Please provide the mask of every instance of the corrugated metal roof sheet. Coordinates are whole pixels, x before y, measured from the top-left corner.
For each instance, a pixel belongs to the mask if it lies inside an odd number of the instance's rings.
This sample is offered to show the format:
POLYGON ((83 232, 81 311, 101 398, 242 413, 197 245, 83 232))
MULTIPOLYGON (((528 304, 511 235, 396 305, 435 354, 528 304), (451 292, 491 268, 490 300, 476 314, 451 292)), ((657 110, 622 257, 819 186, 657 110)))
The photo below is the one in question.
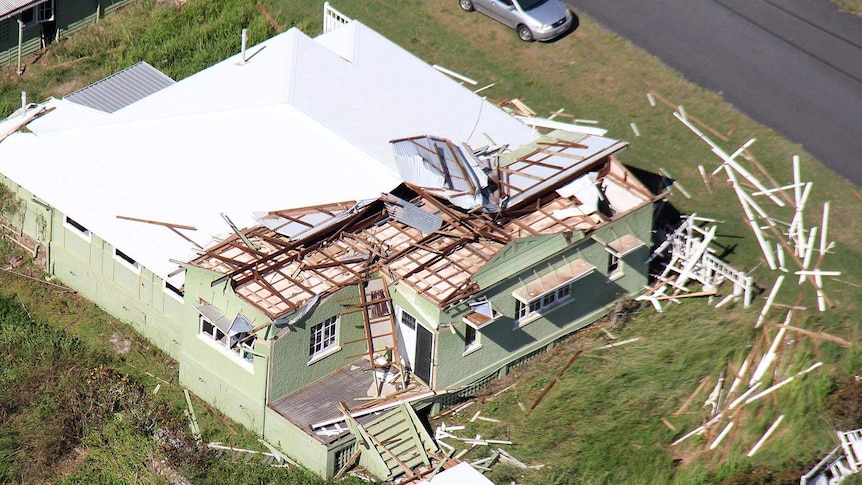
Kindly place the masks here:
POLYGON ((93 84, 68 95, 63 99, 108 113, 112 113, 175 83, 171 78, 147 63, 142 61, 93 84))
POLYGON ((387 210, 391 216, 397 221, 419 230, 424 234, 431 233, 440 229, 443 225, 444 221, 435 215, 391 194, 386 194, 384 198, 387 210))
POLYGON ((0 21, 4 20, 9 17, 16 14, 20 11, 33 6, 46 2, 48 0, 0 0, 0 21))

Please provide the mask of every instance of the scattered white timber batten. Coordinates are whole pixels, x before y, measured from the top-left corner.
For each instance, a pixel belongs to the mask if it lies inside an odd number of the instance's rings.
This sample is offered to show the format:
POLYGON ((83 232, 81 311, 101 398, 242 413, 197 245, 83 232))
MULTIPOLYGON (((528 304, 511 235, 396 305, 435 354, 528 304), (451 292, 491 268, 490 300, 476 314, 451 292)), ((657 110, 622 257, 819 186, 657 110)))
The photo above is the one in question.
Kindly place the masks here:
MULTIPOLYGON (((832 304, 823 288, 823 276, 834 276, 819 271, 825 255, 833 246, 828 237, 829 201, 824 204, 821 226, 805 229, 803 212, 812 187, 812 182, 802 182, 799 157, 794 154, 792 169, 794 182, 780 187, 767 173, 766 177, 776 186, 769 189, 735 159, 740 155, 750 160, 746 152, 756 139, 751 139, 729 155, 688 120, 684 111, 680 105, 679 111, 673 113, 676 118, 706 143, 722 163, 712 172, 713 176, 723 170, 738 199, 745 214, 745 218, 761 248, 765 260, 771 270, 790 271, 787 267, 787 256, 803 273, 799 275, 799 285, 807 280, 815 288, 819 310, 824 311, 832 304), (793 205, 794 215, 790 224, 782 223, 787 229, 786 233, 779 230, 776 222, 756 200, 757 196, 766 196, 779 207, 785 207, 788 203, 793 205), (818 229, 820 233, 819 256, 815 262, 813 257, 818 229), (748 192, 739 179, 754 186, 756 190, 748 192), (767 234, 778 239, 777 244, 769 240, 767 234), (793 200, 785 192, 793 189, 793 200)), ((710 188, 709 180, 704 175, 704 183, 710 188)), ((757 324, 762 323, 762 317, 757 324)))
POLYGON ((778 427, 782 421, 784 417, 783 413, 774 421, 772 425, 768 428, 764 434, 752 448, 747 455, 748 457, 752 457, 766 441, 774 432, 778 427))

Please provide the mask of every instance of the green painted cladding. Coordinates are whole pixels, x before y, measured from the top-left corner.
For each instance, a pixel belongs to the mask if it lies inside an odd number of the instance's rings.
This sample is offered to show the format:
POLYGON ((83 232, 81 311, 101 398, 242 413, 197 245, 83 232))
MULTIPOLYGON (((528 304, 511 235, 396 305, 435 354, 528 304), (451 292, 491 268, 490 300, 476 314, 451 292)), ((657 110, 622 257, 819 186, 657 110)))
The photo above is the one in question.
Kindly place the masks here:
POLYGON ((63 282, 116 317, 130 324, 141 334, 173 357, 177 357, 182 341, 180 321, 183 315, 183 303, 162 289, 162 280, 144 267, 135 272, 128 264, 114 257, 114 248, 94 234, 86 237, 65 223, 67 217, 6 177, 1 177, 0 181, 14 193, 20 203, 20 210, 8 218, 16 228, 36 241, 40 251, 47 251, 48 271, 63 282))
POLYGON ((565 234, 555 234, 517 239, 509 244, 490 261, 483 266, 472 278, 482 290, 487 288, 543 261, 566 248, 570 241, 576 241, 582 238, 583 234, 579 232, 570 236, 568 242, 565 234))
POLYGON ((290 393, 359 359, 365 355, 367 347, 365 340, 364 324, 361 312, 354 308, 349 308, 348 305, 359 302, 358 286, 351 285, 324 299, 310 312, 294 325, 294 332, 285 328, 279 331, 280 336, 273 342, 271 389, 271 402, 290 393), (310 327, 338 315, 337 340, 338 350, 320 359, 309 362, 310 327))
MULTIPOLYGON (((19 25, 15 17, 0 22, 0 66, 16 63, 18 54, 19 32, 19 25)), ((43 29, 41 25, 34 25, 36 26, 25 27, 23 32, 22 57, 37 53, 42 47, 42 43, 43 29)))
MULTIPOLYGON (((135 0, 54 0, 54 21, 35 24, 25 25, 21 52, 22 58, 40 51, 44 45, 50 43, 60 36, 67 36, 97 21, 103 16, 135 0)), ((16 63, 18 58, 19 32, 18 15, 0 22, 0 66, 16 63)))
POLYGON ((267 408, 265 416, 265 431, 263 438, 284 452, 293 459, 301 463, 310 470, 322 476, 333 476, 336 472, 334 462, 334 453, 314 438, 285 419, 271 408, 267 408))
MULTIPOLYGON (((466 325, 461 319, 468 309, 466 302, 448 311, 447 321, 456 322, 456 332, 440 331, 436 333, 436 374, 435 389, 441 389, 469 384, 497 372, 509 363, 546 346, 565 335, 589 325, 604 315, 617 298, 639 292, 647 281, 647 269, 648 245, 643 246, 622 257, 622 276, 608 277, 608 253, 603 245, 591 238, 586 237, 541 260, 531 257, 534 266, 497 278, 499 282, 484 290, 479 297, 490 300, 495 311, 501 314, 500 318, 476 332, 480 347, 466 353, 464 334, 466 325), (577 258, 582 258, 595 266, 595 270, 572 283, 572 299, 521 325, 516 320, 516 300, 511 294, 522 285, 577 258)), ((632 234, 648 244, 651 235, 652 212, 650 204, 596 231, 595 236, 602 241, 611 240, 626 234, 632 234)), ((492 272, 502 268, 523 267, 523 264, 500 260, 492 272)), ((534 247, 524 246, 531 254, 554 246, 544 243, 534 247)), ((514 251, 510 255, 519 259, 524 251, 514 251)))
POLYGON ((424 298, 412 288, 405 284, 396 284, 390 287, 390 295, 394 305, 406 311, 423 323, 428 329, 433 331, 438 328, 438 323, 445 323, 445 314, 434 304, 430 301, 424 298))
POLYGON ((186 303, 184 308, 182 332, 183 344, 180 358, 180 382, 206 401, 211 403, 230 417, 259 433, 263 430, 270 351, 268 342, 259 339, 254 346, 255 355, 250 363, 232 352, 201 335, 200 315, 195 307, 203 300, 214 306, 231 321, 239 312, 255 326, 268 323, 269 319, 260 312, 244 303, 226 282, 213 287, 212 282, 223 275, 199 268, 187 267, 185 287, 186 303))
POLYGON ((134 0, 55 0, 55 21, 60 34, 65 35, 70 34, 87 26, 98 20, 103 15, 111 12, 124 5, 131 3, 134 0))

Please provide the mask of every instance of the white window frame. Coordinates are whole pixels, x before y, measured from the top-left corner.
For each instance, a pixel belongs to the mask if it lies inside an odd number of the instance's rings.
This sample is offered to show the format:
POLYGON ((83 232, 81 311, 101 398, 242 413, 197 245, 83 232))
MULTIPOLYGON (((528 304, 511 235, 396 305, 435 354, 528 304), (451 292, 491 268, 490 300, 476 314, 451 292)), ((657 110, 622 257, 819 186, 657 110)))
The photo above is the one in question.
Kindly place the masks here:
POLYGON ((515 317, 516 327, 521 327, 549 313, 553 310, 561 306, 574 300, 572 293, 572 282, 570 282, 544 293, 526 302, 516 297, 516 312, 515 317))
POLYGON ((83 239, 88 242, 91 242, 92 238, 92 234, 90 230, 70 217, 68 216, 64 216, 64 222, 63 224, 65 228, 69 229, 69 231, 75 234, 83 239))
POLYGON ((219 327, 203 315, 199 315, 199 333, 203 338, 223 347, 226 347, 227 335, 223 333, 219 327), (211 327, 212 332, 206 331, 204 327, 206 325, 211 327), (221 333, 221 337, 217 336, 221 333))
POLYGON ((33 18, 35 23, 41 23, 53 21, 55 16, 55 9, 54 0, 49 0, 33 7, 34 9, 34 14, 33 18), (43 15, 47 12, 50 12, 50 16, 46 17, 43 15))
POLYGON ((611 280, 615 280, 623 276, 624 276, 624 267, 622 259, 617 253, 611 251, 607 251, 608 255, 608 264, 607 268, 608 272, 608 278, 611 280))
POLYGON ((125 253, 118 249, 114 247, 113 254, 113 259, 123 265, 137 274, 140 274, 141 270, 141 265, 135 260, 125 253))
POLYGON ((55 7, 54 0, 48 0, 21 11, 22 18, 26 12, 31 11, 31 19, 24 24, 27 26, 32 26, 48 22, 53 21, 55 17, 55 7), (50 15, 45 15, 50 12, 50 15))
POLYGON ((308 363, 309 365, 322 359, 336 352, 340 351, 339 336, 340 317, 336 315, 309 327, 309 350, 308 363), (328 337, 325 332, 327 328, 331 328, 332 335, 328 337), (322 338, 326 340, 317 340, 322 338))
POLYGON ((212 347, 230 358, 248 371, 253 371, 253 364, 254 356, 253 349, 256 338, 252 338, 251 344, 240 344, 232 345, 232 341, 238 339, 230 337, 224 333, 211 321, 203 315, 199 315, 199 331, 198 338, 204 341, 212 347), (212 327, 212 333, 205 331, 204 324, 212 327), (223 338, 217 338, 220 333, 223 338))
POLYGON ((402 310, 401 315, 401 323, 404 324, 411 329, 415 331, 418 324, 416 318, 408 312, 402 310))
POLYGON ((464 331, 465 343, 464 352, 463 350, 462 356, 465 356, 474 352, 482 348, 482 344, 479 330, 470 325, 465 325, 464 331), (468 343, 467 339, 467 332, 473 331, 473 341, 468 343))

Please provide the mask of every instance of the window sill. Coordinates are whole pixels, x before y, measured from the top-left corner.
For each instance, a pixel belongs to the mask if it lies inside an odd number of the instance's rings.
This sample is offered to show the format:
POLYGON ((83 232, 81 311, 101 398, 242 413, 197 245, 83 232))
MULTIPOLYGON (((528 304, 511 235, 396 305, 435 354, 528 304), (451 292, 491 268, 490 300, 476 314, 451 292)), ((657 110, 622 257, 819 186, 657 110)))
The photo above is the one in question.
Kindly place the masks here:
POLYGON ((210 338, 208 338, 199 333, 196 337, 205 343, 209 346, 223 355, 233 362, 252 374, 254 374, 254 370, 253 363, 244 359, 237 354, 221 345, 210 338))
POLYGON ((483 345, 479 344, 471 344, 473 345, 467 347, 462 354, 462 357, 466 356, 475 352, 481 349, 483 345))
POLYGON ((307 365, 311 365, 331 355, 340 351, 341 347, 338 345, 332 347, 318 353, 314 355, 308 360, 307 365))
POLYGON ((608 275, 608 279, 611 281, 615 281, 623 277, 624 276, 624 272, 620 270, 617 271, 608 275))

